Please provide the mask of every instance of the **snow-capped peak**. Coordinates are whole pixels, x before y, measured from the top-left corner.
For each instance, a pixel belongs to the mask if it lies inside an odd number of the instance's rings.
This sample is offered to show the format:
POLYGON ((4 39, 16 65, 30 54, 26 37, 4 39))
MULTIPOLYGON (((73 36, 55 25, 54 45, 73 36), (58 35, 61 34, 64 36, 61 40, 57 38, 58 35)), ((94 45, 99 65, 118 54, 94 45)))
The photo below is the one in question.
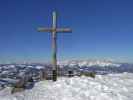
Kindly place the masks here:
POLYGON ((91 66, 98 66, 103 67, 107 66, 105 67, 110 66, 119 67, 120 65, 120 64, 112 62, 113 61, 101 60, 68 60, 64 61, 60 61, 57 63, 61 66, 65 66, 68 65, 69 66, 73 66, 77 65, 81 67, 84 66, 90 67, 91 66))

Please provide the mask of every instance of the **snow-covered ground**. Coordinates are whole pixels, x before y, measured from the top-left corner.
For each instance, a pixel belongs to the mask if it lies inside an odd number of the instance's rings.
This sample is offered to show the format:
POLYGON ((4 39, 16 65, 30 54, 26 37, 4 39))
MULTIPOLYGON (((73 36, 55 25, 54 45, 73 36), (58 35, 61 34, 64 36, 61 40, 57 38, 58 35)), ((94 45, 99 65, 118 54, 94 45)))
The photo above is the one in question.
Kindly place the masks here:
POLYGON ((63 78, 59 78, 57 82, 47 81, 42 81, 37 83, 34 88, 30 90, 26 90, 22 92, 14 94, 10 94, 10 88, 7 88, 1 91, 0 92, 0 100, 133 100, 133 74, 125 73, 121 74, 117 74, 101 75, 97 75, 95 79, 83 76, 81 77, 63 78))

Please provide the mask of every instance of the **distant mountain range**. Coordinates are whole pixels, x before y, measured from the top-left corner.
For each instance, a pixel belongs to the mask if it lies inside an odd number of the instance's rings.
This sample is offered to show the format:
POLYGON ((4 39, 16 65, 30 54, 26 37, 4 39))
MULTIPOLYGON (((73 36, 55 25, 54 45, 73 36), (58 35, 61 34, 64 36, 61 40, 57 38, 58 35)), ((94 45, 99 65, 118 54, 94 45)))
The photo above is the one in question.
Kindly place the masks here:
POLYGON ((60 67, 67 66, 71 66, 69 67, 75 66, 79 66, 80 67, 84 66, 89 67, 95 66, 104 67, 110 67, 108 66, 116 67, 120 67, 121 65, 121 63, 117 63, 112 61, 104 60, 65 60, 67 61, 62 61, 58 62, 58 65, 62 66, 60 67))
POLYGON ((62 61, 58 62, 59 67, 65 69, 65 70, 70 69, 75 70, 81 72, 96 72, 97 74, 101 74, 116 73, 121 73, 126 72, 133 73, 133 64, 129 63, 120 63, 112 61, 106 60, 64 60, 66 61, 62 61))

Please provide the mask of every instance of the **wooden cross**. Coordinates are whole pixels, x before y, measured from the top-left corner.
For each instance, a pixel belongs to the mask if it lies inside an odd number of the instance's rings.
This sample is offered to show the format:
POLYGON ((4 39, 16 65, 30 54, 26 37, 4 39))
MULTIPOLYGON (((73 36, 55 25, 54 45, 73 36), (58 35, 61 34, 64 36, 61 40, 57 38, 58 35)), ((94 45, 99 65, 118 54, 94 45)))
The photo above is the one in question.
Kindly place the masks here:
POLYGON ((57 15, 56 12, 53 12, 53 19, 52 28, 46 28, 44 27, 38 28, 39 33, 40 32, 51 32, 52 34, 52 58, 53 70, 53 74, 52 72, 53 76, 52 77, 53 81, 56 81, 57 79, 57 72, 58 68, 57 63, 57 55, 56 57, 57 53, 57 42, 56 44, 57 37, 56 39, 57 35, 56 33, 73 32, 72 31, 70 28, 57 28, 57 21, 56 23, 57 19, 57 15))

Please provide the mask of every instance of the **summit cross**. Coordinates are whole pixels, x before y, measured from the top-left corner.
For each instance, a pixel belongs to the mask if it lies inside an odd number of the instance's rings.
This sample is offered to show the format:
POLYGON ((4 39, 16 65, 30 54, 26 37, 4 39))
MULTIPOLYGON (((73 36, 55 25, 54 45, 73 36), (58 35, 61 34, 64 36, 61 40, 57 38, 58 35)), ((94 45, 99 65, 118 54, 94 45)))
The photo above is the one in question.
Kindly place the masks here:
POLYGON ((62 33, 71 32, 73 31, 69 28, 58 28, 57 25, 57 16, 56 12, 54 12, 52 13, 53 17, 53 21, 52 26, 51 28, 43 27, 38 28, 38 31, 41 32, 51 32, 52 34, 52 62, 53 66, 52 69, 53 67, 52 72, 52 80, 55 81, 57 80, 57 73, 58 75, 57 71, 58 73, 57 59, 57 42, 56 44, 57 38, 57 33, 62 33))

